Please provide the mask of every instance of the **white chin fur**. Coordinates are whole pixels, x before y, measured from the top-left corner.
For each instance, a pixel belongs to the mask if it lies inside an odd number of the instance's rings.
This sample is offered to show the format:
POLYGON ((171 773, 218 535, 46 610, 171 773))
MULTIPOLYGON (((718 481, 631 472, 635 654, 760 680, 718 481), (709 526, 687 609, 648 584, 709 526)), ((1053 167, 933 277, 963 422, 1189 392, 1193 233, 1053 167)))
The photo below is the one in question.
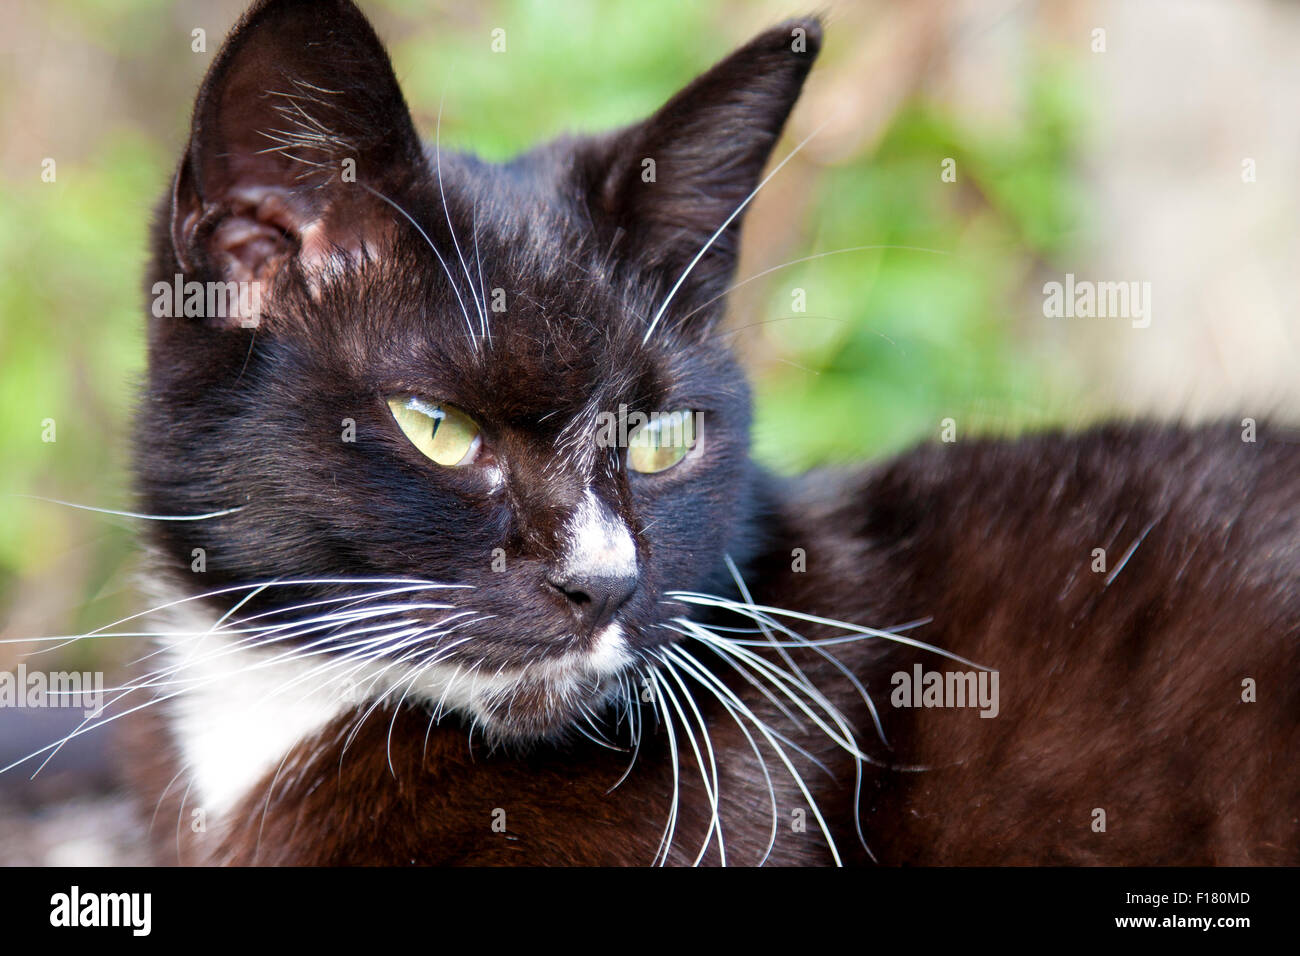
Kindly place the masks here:
POLYGON ((546 682, 558 698, 591 680, 614 676, 633 660, 621 627, 615 622, 599 633, 593 651, 567 655, 523 669, 475 675, 453 665, 434 665, 413 682, 416 667, 376 661, 357 671, 352 664, 311 677, 311 673, 330 662, 323 654, 307 660, 274 660, 278 653, 237 647, 237 639, 210 632, 215 620, 187 602, 169 609, 170 633, 159 633, 171 666, 185 665, 173 680, 184 681, 162 691, 183 690, 169 701, 171 728, 189 784, 188 807, 202 807, 209 816, 219 816, 234 806, 299 744, 309 740, 340 715, 387 694, 390 699, 483 717, 482 705, 507 693, 524 682, 546 682), (350 670, 346 680, 331 677, 350 670))

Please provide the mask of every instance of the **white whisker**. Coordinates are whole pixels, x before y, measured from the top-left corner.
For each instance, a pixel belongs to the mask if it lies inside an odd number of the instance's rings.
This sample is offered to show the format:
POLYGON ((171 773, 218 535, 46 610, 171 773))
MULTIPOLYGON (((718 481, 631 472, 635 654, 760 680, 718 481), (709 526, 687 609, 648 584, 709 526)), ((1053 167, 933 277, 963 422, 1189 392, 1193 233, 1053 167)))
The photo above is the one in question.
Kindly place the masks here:
POLYGON ((36 495, 22 494, 14 494, 10 496, 56 504, 75 509, 107 515, 154 521, 173 521, 182 522, 208 520, 242 511, 247 506, 239 506, 202 514, 174 516, 166 515, 155 515, 89 506, 36 495))
MULTIPOLYGON (((480 303, 474 288, 474 283, 456 237, 445 195, 441 170, 440 135, 441 122, 445 97, 440 102, 435 131, 435 154, 436 176, 441 200, 448 228, 460 265, 468 283, 469 291, 476 307, 480 322, 480 327, 486 334, 486 315, 483 307, 485 303, 480 303)), ((471 328, 471 338, 477 347, 477 343, 471 328)))
POLYGON ((642 339, 642 345, 648 343, 655 329, 678 291, 695 267, 718 238, 755 197, 762 188, 796 155, 817 135, 826 124, 824 122, 806 137, 769 172, 724 221, 706 242, 671 288, 654 316, 642 339))
POLYGON ((662 686, 669 696, 669 700, 682 720, 682 726, 689 742, 701 774, 701 779, 712 810, 709 826, 694 864, 698 866, 706 853, 712 838, 716 831, 721 866, 725 866, 726 859, 721 826, 717 766, 706 724, 698 710, 691 695, 668 657, 660 655, 659 660, 665 665, 666 673, 678 684, 700 727, 709 759, 712 783, 696 739, 676 694, 666 682, 662 686))

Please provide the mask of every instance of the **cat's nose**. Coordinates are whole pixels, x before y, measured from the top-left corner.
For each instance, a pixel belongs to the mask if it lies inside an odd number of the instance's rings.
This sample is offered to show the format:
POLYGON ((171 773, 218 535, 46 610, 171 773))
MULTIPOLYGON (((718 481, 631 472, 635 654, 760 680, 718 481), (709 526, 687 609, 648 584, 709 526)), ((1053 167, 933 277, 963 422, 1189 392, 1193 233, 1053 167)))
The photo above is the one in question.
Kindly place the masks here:
POLYGON ((636 573, 629 574, 617 574, 550 576, 547 581, 567 598, 571 608, 589 632, 594 632, 605 626, 633 593, 637 585, 636 573))
POLYGON ((636 545, 625 523, 591 491, 587 490, 564 526, 560 553, 547 578, 548 583, 566 597, 570 609, 589 633, 593 633, 608 623, 636 589, 638 578, 636 545))

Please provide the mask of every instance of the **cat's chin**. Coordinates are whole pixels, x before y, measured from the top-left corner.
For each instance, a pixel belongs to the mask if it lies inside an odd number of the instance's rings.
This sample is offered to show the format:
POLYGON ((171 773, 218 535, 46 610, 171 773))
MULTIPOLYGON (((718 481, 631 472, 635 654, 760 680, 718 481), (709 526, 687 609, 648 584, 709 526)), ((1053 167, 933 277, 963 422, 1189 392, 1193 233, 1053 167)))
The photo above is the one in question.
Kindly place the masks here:
POLYGON ((528 667, 500 671, 484 682, 469 681, 471 690, 460 707, 492 744, 521 745, 565 738, 590 716, 599 714, 632 684, 620 680, 620 675, 629 669, 633 659, 620 626, 613 623, 596 636, 590 651, 572 653, 528 667))
POLYGON ((593 685, 583 693, 570 695, 562 701, 555 701, 552 689, 539 685, 524 687, 507 695, 508 700, 499 699, 482 708, 474 708, 475 726, 490 745, 511 748, 526 748, 532 744, 562 741, 576 733, 577 726, 589 713, 600 713, 612 700, 617 684, 593 685))
POLYGON ((511 687, 476 695, 467 708, 477 729, 490 744, 511 747, 566 739, 591 715, 599 715, 616 700, 621 685, 616 678, 587 675, 556 680, 523 680, 511 687))

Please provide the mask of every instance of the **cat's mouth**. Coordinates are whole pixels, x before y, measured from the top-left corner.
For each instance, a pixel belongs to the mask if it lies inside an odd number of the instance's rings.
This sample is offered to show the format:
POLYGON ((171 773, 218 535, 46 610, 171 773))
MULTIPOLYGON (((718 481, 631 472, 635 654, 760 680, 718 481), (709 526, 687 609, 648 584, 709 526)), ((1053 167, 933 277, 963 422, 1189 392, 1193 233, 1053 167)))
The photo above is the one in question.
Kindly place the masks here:
POLYGON ((438 711, 456 710, 469 717, 491 742, 522 743, 563 736, 576 722, 598 712, 627 682, 620 679, 633 663, 633 655, 620 624, 612 623, 599 632, 586 650, 576 650, 531 664, 507 668, 430 674, 422 693, 438 711))

